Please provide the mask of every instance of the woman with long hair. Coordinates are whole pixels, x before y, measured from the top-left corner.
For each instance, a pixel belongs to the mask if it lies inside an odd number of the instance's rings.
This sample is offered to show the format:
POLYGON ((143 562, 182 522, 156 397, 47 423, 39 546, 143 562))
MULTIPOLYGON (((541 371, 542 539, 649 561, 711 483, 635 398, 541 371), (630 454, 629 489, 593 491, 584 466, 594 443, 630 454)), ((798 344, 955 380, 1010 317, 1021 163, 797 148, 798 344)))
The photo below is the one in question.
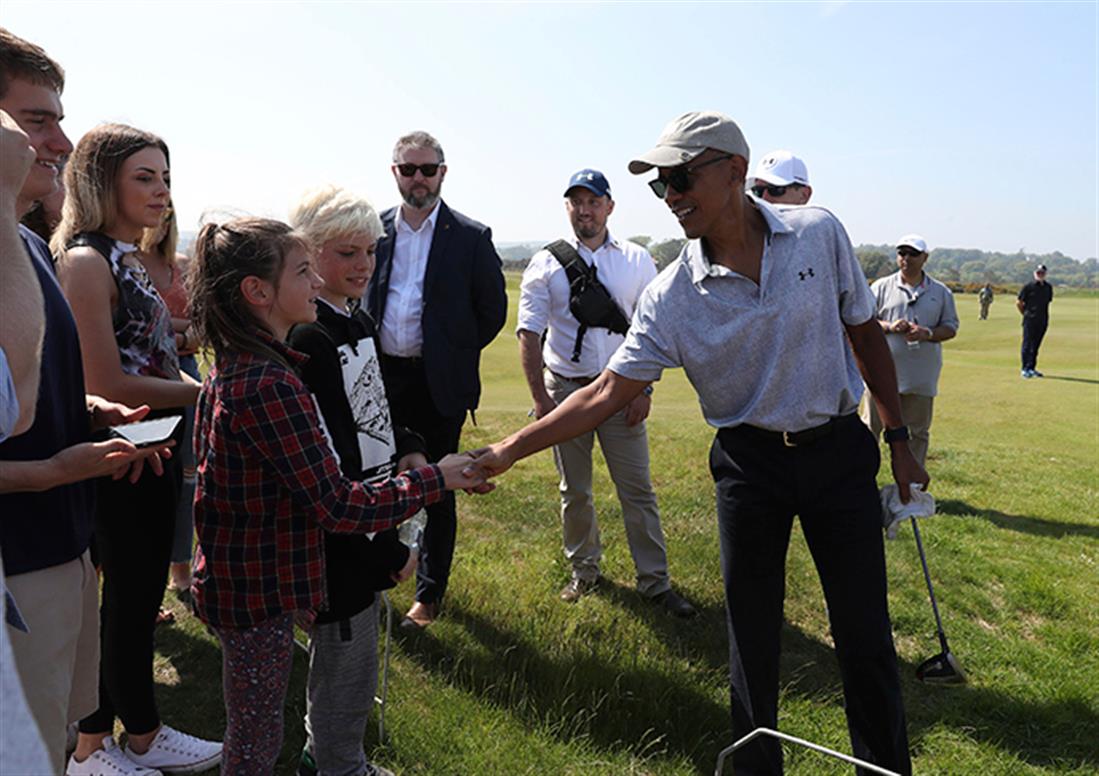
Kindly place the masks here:
MULTIPOLYGON (((121 124, 107 124, 94 128, 80 140, 66 168, 66 197, 61 222, 51 240, 63 288, 73 312, 82 345, 82 357, 87 391, 133 406, 149 405, 153 415, 181 415, 184 407, 193 406, 199 390, 195 380, 181 375, 170 314, 137 257, 134 244, 145 229, 159 225, 170 202, 169 148, 158 136, 121 124)), ((104 478, 98 484, 94 550, 102 571, 101 636, 99 710, 80 721, 77 747, 66 772, 72 776, 103 773, 134 774, 189 772, 213 767, 220 761, 221 745, 192 737, 162 724, 155 702, 153 675, 153 634, 168 568, 180 479, 179 459, 174 457, 160 477, 147 470, 133 486, 104 478), (117 715, 127 733, 126 749, 119 748, 111 737, 117 715)))
MULTIPOLYGON (((197 381, 201 379, 198 367, 195 336, 190 324, 190 303, 185 281, 189 258, 178 251, 178 226, 174 208, 170 201, 160 221, 155 227, 146 228, 138 245, 138 258, 169 310, 181 369, 197 381)), ((193 499, 195 476, 192 439, 194 406, 185 408, 183 440, 178 451, 182 468, 182 487, 176 513, 176 524, 170 560, 170 588, 180 595, 189 595, 191 583, 191 563, 194 540, 193 523, 193 499)), ((162 609, 158 621, 170 620, 170 610, 162 609)))

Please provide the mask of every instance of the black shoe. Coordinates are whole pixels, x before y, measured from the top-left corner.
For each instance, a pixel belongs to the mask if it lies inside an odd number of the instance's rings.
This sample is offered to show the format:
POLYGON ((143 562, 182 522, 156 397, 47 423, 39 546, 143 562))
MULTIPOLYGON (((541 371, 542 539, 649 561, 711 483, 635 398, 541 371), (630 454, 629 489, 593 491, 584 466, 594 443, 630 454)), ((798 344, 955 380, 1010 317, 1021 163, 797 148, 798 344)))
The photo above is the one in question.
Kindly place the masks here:
POLYGON ((1036 369, 1032 369, 1031 372, 1031 376, 1034 377, 1040 378, 1044 377, 1044 374, 1040 372, 1036 369))
POLYGON ((598 585, 600 579, 598 576, 592 580, 587 580, 580 577, 574 576, 566 586, 561 591, 559 595, 560 599, 568 603, 574 603, 584 596, 593 591, 598 585))
POLYGON ((674 616, 681 618, 691 618, 697 615, 697 610, 685 599, 679 595, 674 590, 670 589, 651 598, 652 603, 661 606, 674 616))

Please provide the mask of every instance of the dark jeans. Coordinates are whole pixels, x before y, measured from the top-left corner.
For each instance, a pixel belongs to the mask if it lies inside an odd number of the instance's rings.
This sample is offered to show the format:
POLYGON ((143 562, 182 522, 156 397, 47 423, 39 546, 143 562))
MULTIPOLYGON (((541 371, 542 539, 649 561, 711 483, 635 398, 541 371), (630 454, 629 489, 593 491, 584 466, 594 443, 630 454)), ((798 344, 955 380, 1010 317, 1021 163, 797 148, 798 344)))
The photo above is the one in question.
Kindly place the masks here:
MULTIPOLYGON (((798 515, 824 591, 844 689, 846 713, 855 756, 905 774, 911 773, 904 710, 888 611, 880 506, 875 477, 880 461, 878 446, 854 413, 840 421, 830 435, 800 447, 786 447, 781 440, 744 426, 719 430, 709 458, 716 485, 718 522, 730 648, 731 707, 734 741, 758 727, 777 728, 780 641, 785 585, 785 561, 794 515, 798 515)), ((736 752, 734 764, 736 774, 782 774, 782 753, 778 741, 765 737, 736 752)))
POLYGON ((1038 351, 1048 326, 1048 318, 1023 317, 1023 333, 1021 353, 1022 370, 1035 370, 1037 363, 1038 351))
POLYGON ((181 470, 178 457, 165 461, 165 473, 158 477, 147 467, 134 486, 126 478, 116 481, 102 477, 98 483, 94 543, 103 581, 100 617, 101 656, 98 711, 80 721, 80 732, 93 733, 112 731, 116 714, 130 734, 146 734, 161 724, 154 696, 153 666, 154 632, 157 614, 162 601, 173 538, 176 508, 180 490, 181 470))
MULTIPOLYGON (((436 462, 448 454, 457 452, 465 416, 452 417, 439 414, 431 398, 421 359, 406 359, 383 356, 381 362, 393 423, 410 429, 420 434, 425 440, 429 461, 436 462)), ((453 492, 448 492, 443 500, 426 508, 428 519, 424 530, 417 569, 416 600, 425 603, 440 602, 446 592, 456 541, 456 504, 453 492)))

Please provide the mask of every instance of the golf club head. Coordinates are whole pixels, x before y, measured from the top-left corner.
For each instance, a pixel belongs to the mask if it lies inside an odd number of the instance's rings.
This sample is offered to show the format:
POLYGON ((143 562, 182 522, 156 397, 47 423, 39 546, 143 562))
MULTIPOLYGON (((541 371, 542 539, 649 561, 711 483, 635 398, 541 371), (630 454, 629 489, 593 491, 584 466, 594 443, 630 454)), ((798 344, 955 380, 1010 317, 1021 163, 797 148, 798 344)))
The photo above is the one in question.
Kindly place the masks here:
POLYGON ((916 678, 923 682, 935 684, 965 684, 967 680, 965 674, 956 658, 951 652, 947 651, 934 656, 921 663, 916 669, 916 678))

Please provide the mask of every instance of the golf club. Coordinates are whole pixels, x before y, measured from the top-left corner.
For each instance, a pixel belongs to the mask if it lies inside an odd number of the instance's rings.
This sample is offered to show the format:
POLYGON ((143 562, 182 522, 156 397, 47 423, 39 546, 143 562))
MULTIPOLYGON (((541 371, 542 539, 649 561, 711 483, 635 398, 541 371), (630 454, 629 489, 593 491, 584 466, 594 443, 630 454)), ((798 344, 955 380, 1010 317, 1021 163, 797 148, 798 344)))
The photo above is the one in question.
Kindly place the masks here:
POLYGON ((916 518, 912 516, 911 520, 936 622, 938 636, 942 651, 918 665, 916 669, 916 678, 924 682, 942 684, 966 684, 966 676, 956 658, 950 651, 939 612, 916 518))

